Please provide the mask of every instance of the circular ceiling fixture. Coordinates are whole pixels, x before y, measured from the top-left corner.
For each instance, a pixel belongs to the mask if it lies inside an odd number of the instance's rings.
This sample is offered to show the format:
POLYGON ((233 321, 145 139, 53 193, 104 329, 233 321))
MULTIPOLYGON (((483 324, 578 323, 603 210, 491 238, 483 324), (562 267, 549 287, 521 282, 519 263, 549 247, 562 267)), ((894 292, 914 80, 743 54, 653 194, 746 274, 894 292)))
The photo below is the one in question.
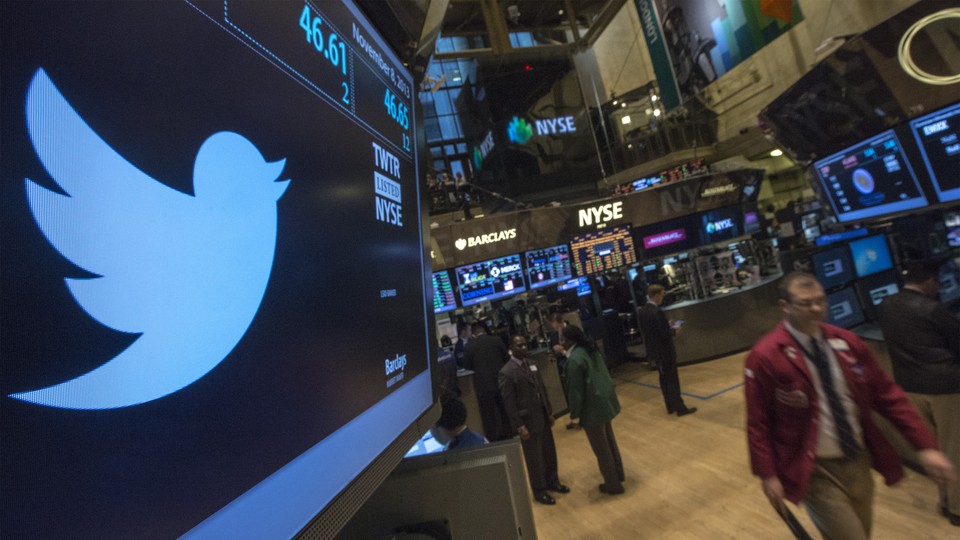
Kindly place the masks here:
POLYGON ((960 82, 960 73, 949 75, 936 75, 925 71, 916 64, 910 52, 910 46, 915 36, 930 24, 946 19, 960 19, 960 8, 949 8, 924 17, 914 23, 903 35, 900 41, 898 52, 898 59, 901 66, 908 75, 924 83, 936 85, 947 85, 960 82))

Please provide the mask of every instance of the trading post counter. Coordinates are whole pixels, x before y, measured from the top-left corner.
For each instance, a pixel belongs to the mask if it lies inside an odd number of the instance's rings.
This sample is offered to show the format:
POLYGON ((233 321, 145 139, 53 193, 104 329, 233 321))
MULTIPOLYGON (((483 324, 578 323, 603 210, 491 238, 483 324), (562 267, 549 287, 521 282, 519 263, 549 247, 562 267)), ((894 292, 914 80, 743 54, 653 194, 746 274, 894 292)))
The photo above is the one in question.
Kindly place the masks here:
POLYGON ((682 329, 675 338, 679 365, 696 363, 724 356, 751 348, 758 339, 776 326, 783 316, 778 306, 777 286, 782 273, 762 278, 759 283, 745 286, 741 289, 703 299, 680 302, 664 308, 667 319, 684 321, 682 329))

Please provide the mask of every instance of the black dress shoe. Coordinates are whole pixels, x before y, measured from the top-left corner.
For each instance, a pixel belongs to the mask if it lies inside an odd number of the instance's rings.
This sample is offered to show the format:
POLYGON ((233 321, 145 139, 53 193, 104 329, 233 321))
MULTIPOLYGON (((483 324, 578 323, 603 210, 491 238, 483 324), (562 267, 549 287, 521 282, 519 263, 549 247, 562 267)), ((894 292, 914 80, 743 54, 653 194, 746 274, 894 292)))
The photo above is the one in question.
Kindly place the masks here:
POLYGON ((578 427, 577 425, 571 422, 566 425, 566 429, 570 430, 574 429, 578 427))
POLYGON ((543 492, 535 496, 536 502, 546 505, 556 505, 556 500, 547 493, 543 492))
POLYGON ((565 494, 570 492, 570 488, 558 482, 547 487, 547 489, 553 492, 565 494))
POLYGON ((677 416, 680 417, 697 412, 697 407, 692 407, 694 408, 687 408, 677 411, 677 416))
POLYGON ((624 490, 622 486, 617 489, 611 489, 607 488, 605 484, 600 484, 599 489, 602 493, 610 495, 614 495, 623 494, 624 490))

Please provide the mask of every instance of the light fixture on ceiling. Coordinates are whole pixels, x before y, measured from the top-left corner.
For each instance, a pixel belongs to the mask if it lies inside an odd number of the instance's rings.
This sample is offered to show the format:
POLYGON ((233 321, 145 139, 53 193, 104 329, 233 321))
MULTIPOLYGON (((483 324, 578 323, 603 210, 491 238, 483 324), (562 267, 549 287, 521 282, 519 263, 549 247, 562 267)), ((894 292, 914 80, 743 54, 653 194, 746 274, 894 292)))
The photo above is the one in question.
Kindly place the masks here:
POLYGON ((656 94, 651 94, 650 98, 652 102, 656 102, 659 98, 656 94))
POLYGON ((631 123, 631 119, 629 115, 626 115, 621 118, 621 123, 625 125, 629 124, 631 123))
POLYGON ((653 115, 657 117, 661 116, 661 110, 659 109, 654 109, 653 114, 653 115))
POLYGON ((770 151, 769 155, 772 157, 779 157, 783 155, 783 154, 782 150, 778 149, 773 149, 775 150, 770 151))

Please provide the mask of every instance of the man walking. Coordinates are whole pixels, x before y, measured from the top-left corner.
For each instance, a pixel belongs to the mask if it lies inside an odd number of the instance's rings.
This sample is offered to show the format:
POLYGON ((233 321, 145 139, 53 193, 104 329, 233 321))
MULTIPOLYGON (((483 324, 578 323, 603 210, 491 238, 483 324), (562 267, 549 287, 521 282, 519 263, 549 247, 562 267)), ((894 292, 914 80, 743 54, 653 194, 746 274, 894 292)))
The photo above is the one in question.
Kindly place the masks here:
POLYGON ((882 371, 864 343, 852 333, 825 323, 827 306, 826 293, 813 275, 794 271, 781 279, 779 304, 785 318, 776 329, 759 340, 746 359, 745 377, 748 441, 752 473, 760 478, 764 494, 778 511, 785 508, 784 498, 798 504, 803 501, 811 518, 826 539, 864 540, 870 537, 872 522, 873 480, 870 472, 871 464, 890 485, 902 478, 903 472, 898 456, 870 417, 874 411, 889 419, 916 449, 918 459, 932 480, 943 486, 954 479, 956 473, 902 390, 882 371))

